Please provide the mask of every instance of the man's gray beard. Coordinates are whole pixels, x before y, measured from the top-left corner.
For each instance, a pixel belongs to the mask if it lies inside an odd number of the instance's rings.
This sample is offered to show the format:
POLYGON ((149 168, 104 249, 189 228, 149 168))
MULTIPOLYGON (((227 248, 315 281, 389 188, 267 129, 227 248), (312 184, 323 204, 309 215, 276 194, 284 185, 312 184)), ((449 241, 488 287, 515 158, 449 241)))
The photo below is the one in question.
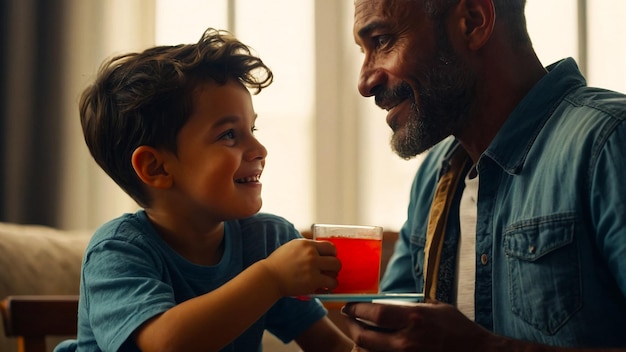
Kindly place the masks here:
POLYGON ((415 97, 411 95, 412 102, 406 124, 393 132, 390 143, 393 151, 403 159, 409 159, 426 151, 447 137, 456 133, 468 122, 468 116, 474 98, 476 79, 473 73, 456 55, 448 53, 440 56, 444 64, 434 69, 427 77, 429 81, 428 88, 419 91, 420 107, 415 102, 415 97))
POLYGON ((412 102, 406 124, 398 128, 394 131, 390 141, 392 149, 402 158, 409 159, 426 151, 447 137, 461 130, 468 121, 470 109, 475 98, 475 92, 477 79, 474 73, 461 56, 454 52, 447 36, 444 20, 440 20, 436 32, 438 45, 436 57, 431 67, 416 68, 417 73, 423 78, 417 92, 412 91, 410 98, 412 102), (417 106, 414 94, 418 94, 419 104, 417 106))
POLYGON ((431 114, 427 115, 422 114, 416 104, 412 103, 409 115, 406 124, 392 134, 390 143, 393 151, 399 156, 406 160, 410 159, 426 151, 456 131, 457 126, 463 119, 461 114, 455 115, 449 115, 444 118, 436 118, 439 116, 431 114))
POLYGON ((430 148, 439 141, 433 141, 430 134, 426 132, 422 120, 418 118, 419 114, 418 108, 413 102, 411 105, 410 114, 405 125, 398 131, 393 132, 390 143, 392 149, 397 155, 406 160, 410 159, 422 153, 430 148))

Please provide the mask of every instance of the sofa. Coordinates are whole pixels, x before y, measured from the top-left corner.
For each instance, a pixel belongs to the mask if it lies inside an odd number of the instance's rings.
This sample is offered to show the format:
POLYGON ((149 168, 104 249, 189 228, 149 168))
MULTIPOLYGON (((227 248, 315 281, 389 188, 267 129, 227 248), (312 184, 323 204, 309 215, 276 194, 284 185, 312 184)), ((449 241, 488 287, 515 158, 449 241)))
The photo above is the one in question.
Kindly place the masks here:
MULTIPOLYGON (((80 266, 84 250, 91 236, 91 231, 64 231, 44 226, 30 225, 20 225, 0 222, 0 299, 10 295, 55 295, 78 294, 79 288, 80 266)), ((2 332, 0 338, 0 351, 7 352, 16 351, 16 343, 14 338, 6 338, 2 332)), ((49 338, 47 345, 53 346, 65 337, 49 338)), ((0 319, 1 332, 5 331, 0 319)))

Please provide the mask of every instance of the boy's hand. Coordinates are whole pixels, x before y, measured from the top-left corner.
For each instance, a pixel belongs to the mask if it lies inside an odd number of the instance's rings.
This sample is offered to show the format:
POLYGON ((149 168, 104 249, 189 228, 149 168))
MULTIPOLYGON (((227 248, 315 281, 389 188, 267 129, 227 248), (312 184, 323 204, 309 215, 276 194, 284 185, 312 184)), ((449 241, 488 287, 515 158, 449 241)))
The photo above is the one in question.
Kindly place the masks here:
POLYGON ((271 272, 283 296, 290 296, 308 294, 334 288, 338 285, 336 278, 342 263, 336 258, 336 249, 332 243, 325 241, 317 241, 306 239, 295 239, 276 249, 269 257, 264 260, 266 266, 271 272))

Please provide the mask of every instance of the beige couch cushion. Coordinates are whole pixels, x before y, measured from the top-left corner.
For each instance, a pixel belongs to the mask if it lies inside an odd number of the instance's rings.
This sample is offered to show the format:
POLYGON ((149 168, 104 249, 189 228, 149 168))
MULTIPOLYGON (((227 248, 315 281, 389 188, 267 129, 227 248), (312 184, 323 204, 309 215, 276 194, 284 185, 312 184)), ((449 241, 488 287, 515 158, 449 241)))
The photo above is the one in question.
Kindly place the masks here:
MULTIPOLYGON (((92 231, 65 231, 43 226, 0 223, 0 299, 9 295, 26 294, 79 294, 80 269, 83 253, 92 234, 92 231)), ((4 336, 2 323, 0 320, 0 351, 16 351, 15 341, 4 336)))

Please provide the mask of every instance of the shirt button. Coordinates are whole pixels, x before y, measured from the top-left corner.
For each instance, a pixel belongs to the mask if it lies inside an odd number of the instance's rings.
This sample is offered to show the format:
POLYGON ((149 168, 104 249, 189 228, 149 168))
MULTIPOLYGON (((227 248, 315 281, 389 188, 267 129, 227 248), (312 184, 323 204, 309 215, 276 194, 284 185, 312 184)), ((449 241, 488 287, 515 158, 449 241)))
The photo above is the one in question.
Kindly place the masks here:
POLYGON ((422 269, 420 265, 418 265, 420 264, 416 265, 414 269, 416 275, 421 275, 422 271, 422 269))
POLYGON ((486 254, 482 254, 481 257, 481 262, 484 266, 485 265, 488 263, 488 256, 486 254))

